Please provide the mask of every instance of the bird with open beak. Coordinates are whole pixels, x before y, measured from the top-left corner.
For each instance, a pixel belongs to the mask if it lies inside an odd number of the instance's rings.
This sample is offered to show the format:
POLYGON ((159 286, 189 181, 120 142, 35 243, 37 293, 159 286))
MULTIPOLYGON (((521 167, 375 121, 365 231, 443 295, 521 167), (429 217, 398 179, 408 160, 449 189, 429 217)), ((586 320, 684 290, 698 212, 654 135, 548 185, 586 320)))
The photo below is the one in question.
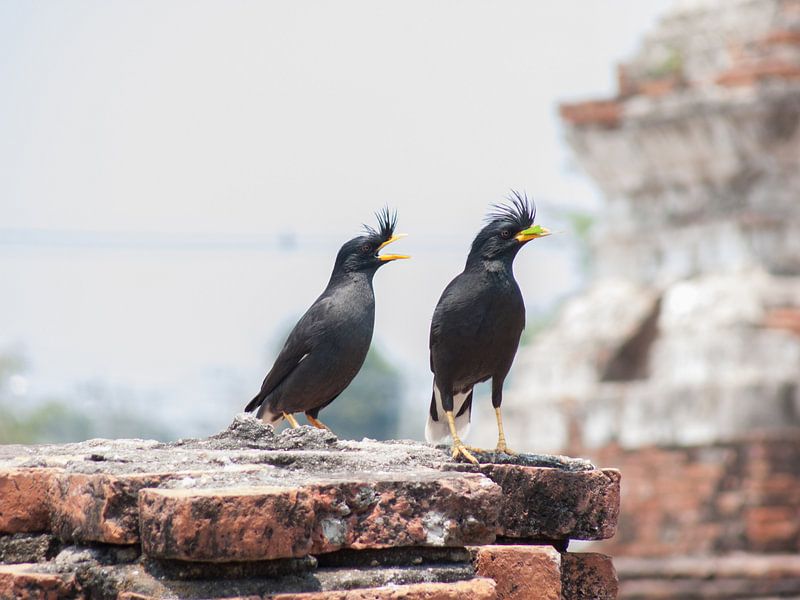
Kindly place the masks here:
POLYGON ((351 382, 364 363, 373 335, 375 308, 373 277, 380 267, 394 260, 411 258, 400 254, 380 254, 381 249, 404 236, 394 232, 398 216, 387 208, 377 214, 378 229, 364 225, 366 233, 345 243, 338 252, 328 285, 291 331, 271 370, 267 374, 259 392, 245 407, 246 412, 257 410, 256 416, 267 422, 274 422, 284 418, 293 427, 299 426, 293 413, 304 412, 310 424, 319 428, 327 428, 318 418, 320 410, 334 401, 351 382))
POLYGON ((534 224, 535 207, 525 196, 513 191, 507 204, 494 206, 487 223, 474 240, 463 271, 445 289, 434 311, 430 333, 430 366, 434 376, 432 396, 426 430, 426 440, 436 443, 452 438, 452 455, 455 460, 459 455, 476 464, 477 460, 461 440, 469 428, 474 385, 492 378, 492 401, 495 411, 498 429, 497 452, 512 453, 507 447, 501 414, 503 384, 513 362, 525 324, 525 307, 522 295, 513 273, 513 262, 521 248, 530 241, 551 234, 547 228, 534 224))

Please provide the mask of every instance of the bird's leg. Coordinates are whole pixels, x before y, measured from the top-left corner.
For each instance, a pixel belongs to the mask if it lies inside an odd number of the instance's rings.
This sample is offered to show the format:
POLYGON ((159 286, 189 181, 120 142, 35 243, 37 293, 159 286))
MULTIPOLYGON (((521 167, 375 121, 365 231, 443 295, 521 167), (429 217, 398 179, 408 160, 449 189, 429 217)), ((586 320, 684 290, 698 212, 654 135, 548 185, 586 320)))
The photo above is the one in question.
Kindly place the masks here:
POLYGON ((309 423, 316 428, 331 431, 331 429, 326 425, 314 417, 307 413, 306 412, 306 417, 309 423))
POLYGON ((507 447, 504 431, 500 407, 502 403, 502 392, 505 375, 499 376, 495 375, 492 379, 492 403, 495 410, 498 432, 498 440, 496 452, 511 455, 516 454, 507 447))
POLYGON ((454 416, 452 410, 445 412, 447 418, 453 443, 452 454, 452 458, 456 459, 460 454, 470 462, 474 464, 479 464, 477 460, 469 451, 460 439, 456 429, 454 416))
POLYGON ((283 418, 290 424, 291 428, 298 428, 299 426, 298 422, 297 421, 291 413, 289 413, 283 412, 283 418))
POLYGON ((507 447, 504 432, 502 419, 500 406, 496 406, 495 409, 497 423, 498 429, 498 441, 497 445, 496 452, 511 455, 517 454, 513 451, 507 447))

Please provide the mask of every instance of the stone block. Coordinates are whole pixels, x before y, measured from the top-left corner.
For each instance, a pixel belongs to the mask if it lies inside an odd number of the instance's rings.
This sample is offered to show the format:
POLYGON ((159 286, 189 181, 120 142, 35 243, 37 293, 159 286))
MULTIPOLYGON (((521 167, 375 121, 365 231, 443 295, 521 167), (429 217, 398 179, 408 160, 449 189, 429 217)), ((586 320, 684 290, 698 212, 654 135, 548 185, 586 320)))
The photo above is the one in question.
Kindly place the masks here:
POLYGON ((618 592, 618 578, 611 557, 602 553, 562 553, 561 567, 562 577, 562 599, 567 600, 616 600, 618 592))
POLYGON ((485 578, 476 578, 471 580, 452 583, 426 583, 363 589, 292 594, 281 594, 269 596, 270 600, 468 600, 493 600, 501 598, 495 592, 495 581, 485 578))
POLYGON ((19 600, 64 600, 80 598, 74 575, 53 573, 43 571, 34 564, 21 564, 17 565, 0 565, 0 599, 19 600))
POLYGON ((152 474, 128 474, 124 475, 63 473, 56 476, 50 488, 51 522, 52 531, 62 539, 81 542, 100 542, 112 544, 132 544, 139 541, 138 493, 142 488, 158 486, 167 476, 152 474))
POLYGON ((32 469, 20 468, 18 469, 0 469, 0 533, 11 533, 42 532, 49 530, 49 510, 47 495, 53 471, 46 469, 32 469))
POLYGON ((561 569, 561 554, 551 546, 492 545, 472 548, 476 571, 479 576, 493 579, 497 585, 496 590, 498 600, 560 600, 562 596, 561 569))
POLYGON ((144 552, 152 557, 208 561, 260 560, 295 557, 347 548, 355 549, 406 546, 459 546, 492 542, 495 536, 501 490, 484 477, 474 474, 415 473, 410 475, 384 478, 361 478, 354 481, 311 484, 295 488, 264 487, 187 490, 151 489, 142 491, 140 498, 141 534, 144 552))
POLYGON ((571 472, 559 469, 508 465, 481 465, 480 470, 500 486, 503 492, 498 535, 516 538, 531 538, 549 540, 564 540, 568 539, 591 540, 607 539, 614 535, 619 514, 620 484, 621 475, 619 471, 611 469, 571 472))

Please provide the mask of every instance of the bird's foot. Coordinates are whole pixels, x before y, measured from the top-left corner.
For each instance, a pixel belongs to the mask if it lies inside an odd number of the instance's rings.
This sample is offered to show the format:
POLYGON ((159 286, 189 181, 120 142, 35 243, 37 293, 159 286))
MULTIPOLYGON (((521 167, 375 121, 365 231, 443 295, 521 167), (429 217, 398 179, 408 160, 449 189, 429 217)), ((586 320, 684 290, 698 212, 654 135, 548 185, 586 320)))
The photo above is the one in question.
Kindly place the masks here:
POLYGON ((309 423, 316 428, 331 431, 329 427, 317 419, 309 415, 305 415, 309 423))
POLYGON ((473 464, 478 465, 479 463, 477 459, 473 456, 465 445, 459 441, 455 441, 452 448, 452 458, 455 460, 461 455, 468 461, 473 464))
POLYGON ((518 453, 512 450, 506 446, 505 442, 499 442, 495 450, 496 453, 500 453, 512 456, 518 455, 518 453))
POLYGON ((288 422, 291 428, 298 428, 299 424, 292 414, 284 412, 283 414, 283 418, 288 422))
POLYGON ((471 446, 466 446, 465 444, 465 448, 471 452, 480 454, 491 453, 494 451, 492 450, 487 449, 471 446))

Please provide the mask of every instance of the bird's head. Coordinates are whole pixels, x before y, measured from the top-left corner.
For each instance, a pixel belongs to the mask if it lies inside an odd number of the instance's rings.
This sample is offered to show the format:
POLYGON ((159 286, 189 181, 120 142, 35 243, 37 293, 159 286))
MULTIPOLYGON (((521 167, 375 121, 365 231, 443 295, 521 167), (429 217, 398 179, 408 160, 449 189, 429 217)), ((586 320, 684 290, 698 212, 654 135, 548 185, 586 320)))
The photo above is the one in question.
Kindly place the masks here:
POLYGON ((378 254, 384 247, 407 234, 394 234, 397 218, 397 211, 391 212, 387 207, 376 213, 378 224, 377 229, 364 224, 365 233, 345 243, 337 255, 335 271, 337 267, 346 272, 355 272, 362 271, 374 273, 381 266, 395 260, 411 258, 410 256, 397 254, 378 254))
POLYGON ((522 246, 534 239, 547 236, 551 234, 550 230, 540 225, 534 225, 536 210, 535 204, 526 197, 513 190, 506 203, 493 205, 493 210, 487 216, 488 223, 478 234, 473 242, 469 257, 470 260, 492 260, 513 259, 522 246))

